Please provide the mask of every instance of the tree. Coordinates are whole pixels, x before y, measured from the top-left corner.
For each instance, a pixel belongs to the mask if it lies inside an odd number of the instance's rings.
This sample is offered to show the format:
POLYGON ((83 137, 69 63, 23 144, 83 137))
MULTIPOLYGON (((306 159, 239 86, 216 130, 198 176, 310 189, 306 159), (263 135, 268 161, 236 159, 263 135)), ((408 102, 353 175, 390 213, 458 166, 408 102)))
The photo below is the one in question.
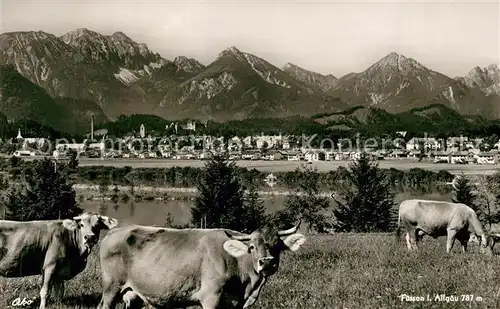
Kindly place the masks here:
POLYGON ((30 169, 24 173, 25 183, 19 188, 15 188, 8 194, 6 205, 7 209, 6 218, 8 220, 24 221, 33 220, 46 220, 62 218, 70 218, 81 213, 82 209, 77 205, 76 198, 76 194, 71 183, 67 182, 63 168, 55 169, 54 163, 49 159, 35 161, 30 169))
POLYGON ((394 206, 394 194, 391 189, 390 184, 386 175, 383 171, 378 168, 378 165, 371 162, 369 157, 366 153, 362 153, 360 158, 349 165, 346 187, 341 190, 340 195, 342 202, 333 196, 338 205, 333 211, 335 221, 333 225, 336 230, 344 232, 384 232, 394 228, 397 215, 394 206))
POLYGON ((5 219, 6 211, 6 203, 8 195, 9 184, 7 176, 0 175, 0 209, 2 209, 2 213, 0 215, 0 219, 5 219))
POLYGON ((111 196, 111 199, 115 204, 118 203, 119 197, 119 193, 120 191, 117 184, 114 184, 112 191, 113 192, 111 196))
POLYGON ((69 160, 68 167, 73 170, 76 170, 78 167, 79 162, 78 161, 78 154, 76 150, 70 149, 68 152, 69 160))
POLYGON ((269 145, 267 141, 263 141, 261 149, 262 154, 263 153, 267 153, 268 151, 269 145))
POLYGON ((244 197, 243 209, 240 220, 241 228, 238 230, 244 233, 251 233, 261 227, 268 223, 268 218, 265 212, 265 208, 263 203, 259 196, 255 185, 251 185, 248 189, 244 197))
POLYGON ((9 160, 10 166, 11 168, 15 168, 19 167, 21 163, 21 159, 19 157, 15 156, 11 156, 9 160))
POLYGON ((326 215, 326 211, 330 205, 328 198, 319 196, 319 188, 318 184, 320 175, 317 171, 306 166, 301 169, 297 168, 296 173, 302 173, 299 188, 295 194, 287 197, 285 201, 284 209, 276 212, 273 219, 275 225, 282 228, 293 225, 300 219, 306 223, 309 231, 325 232, 330 226, 329 218, 326 215))
POLYGON ((103 198, 109 190, 110 180, 109 178, 103 177, 100 181, 98 187, 100 193, 103 198))
POLYGON ((22 165, 22 161, 19 157, 15 156, 11 156, 9 160, 9 165, 10 165, 9 169, 9 173, 15 181, 18 178, 21 172, 22 165))
POLYGON ((479 210, 477 206, 476 208, 475 201, 476 197, 474 193, 473 194, 474 187, 471 183, 469 179, 462 174, 461 176, 456 178, 453 182, 453 190, 455 194, 455 198, 451 198, 454 203, 462 203, 472 208, 477 214, 479 217, 479 210))
POLYGON ((494 175, 488 176, 483 175, 477 177, 477 184, 474 186, 477 190, 475 195, 476 199, 476 205, 480 211, 478 216, 482 223, 489 227, 493 224, 500 222, 500 173, 495 173, 494 175))
POLYGON ((205 227, 210 228, 225 228, 237 230, 244 228, 241 222, 244 212, 244 195, 242 187, 238 178, 235 163, 227 160, 226 156, 216 154, 204 166, 201 177, 197 184, 198 194, 195 200, 195 206, 191 209, 192 219, 192 224, 197 225, 203 220, 205 227))

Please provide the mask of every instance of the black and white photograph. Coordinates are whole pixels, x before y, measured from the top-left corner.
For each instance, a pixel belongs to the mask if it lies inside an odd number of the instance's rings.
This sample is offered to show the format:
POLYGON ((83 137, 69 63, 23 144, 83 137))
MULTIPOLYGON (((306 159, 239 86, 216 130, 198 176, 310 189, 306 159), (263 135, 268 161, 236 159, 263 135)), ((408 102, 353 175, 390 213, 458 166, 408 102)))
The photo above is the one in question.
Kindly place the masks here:
POLYGON ((0 309, 164 309, 171 308, 230 309, 439 309, 500 308, 500 243, 500 192, 500 0, 363 0, 0 0, 0 309))

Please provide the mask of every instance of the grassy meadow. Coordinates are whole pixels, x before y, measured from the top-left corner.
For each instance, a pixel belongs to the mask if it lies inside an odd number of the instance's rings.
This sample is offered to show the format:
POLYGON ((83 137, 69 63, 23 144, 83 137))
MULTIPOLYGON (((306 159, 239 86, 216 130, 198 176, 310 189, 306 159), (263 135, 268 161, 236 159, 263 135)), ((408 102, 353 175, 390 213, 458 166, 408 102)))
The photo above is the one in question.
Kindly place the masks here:
MULTIPOLYGON (((403 236, 398 242, 393 234, 336 234, 321 236, 308 236, 308 240, 297 253, 283 253, 279 272, 270 279, 253 308, 259 309, 296 308, 366 309, 385 308, 500 308, 500 250, 496 248, 496 256, 490 257, 479 254, 477 245, 471 243, 469 253, 461 254, 460 246, 456 243, 452 254, 447 255, 445 251, 445 237, 439 239, 425 238, 418 253, 407 253, 403 236), (400 294, 425 297, 429 294, 432 301, 418 302, 401 301, 400 294), (458 297, 458 301, 435 300, 435 294, 458 297), (472 295, 472 301, 467 301, 463 295, 472 295)), ((73 280, 66 282, 66 292, 62 301, 49 304, 49 308, 78 309, 96 308, 100 298, 101 286, 97 253, 99 248, 94 248, 86 269, 73 280)), ((17 279, 0 278, 0 308, 33 308, 38 305, 38 301, 30 306, 18 307, 11 307, 12 301, 18 297, 27 299, 38 298, 40 283, 40 276, 17 279)))

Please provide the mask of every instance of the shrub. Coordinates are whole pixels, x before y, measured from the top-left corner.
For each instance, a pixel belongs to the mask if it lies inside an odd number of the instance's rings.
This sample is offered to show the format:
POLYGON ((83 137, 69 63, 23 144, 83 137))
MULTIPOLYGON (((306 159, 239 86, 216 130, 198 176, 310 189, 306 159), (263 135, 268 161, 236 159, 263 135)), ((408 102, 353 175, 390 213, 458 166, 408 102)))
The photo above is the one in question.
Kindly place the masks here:
POLYGON ((299 219, 303 220, 307 225, 309 231, 324 232, 330 227, 329 217, 327 217, 325 211, 329 208, 330 204, 327 198, 319 196, 318 182, 320 174, 315 170, 307 168, 301 171, 300 168, 296 170, 303 173, 303 181, 298 185, 300 186, 295 195, 288 196, 285 201, 284 209, 276 212, 273 218, 274 224, 280 228, 284 228, 295 225, 299 219))

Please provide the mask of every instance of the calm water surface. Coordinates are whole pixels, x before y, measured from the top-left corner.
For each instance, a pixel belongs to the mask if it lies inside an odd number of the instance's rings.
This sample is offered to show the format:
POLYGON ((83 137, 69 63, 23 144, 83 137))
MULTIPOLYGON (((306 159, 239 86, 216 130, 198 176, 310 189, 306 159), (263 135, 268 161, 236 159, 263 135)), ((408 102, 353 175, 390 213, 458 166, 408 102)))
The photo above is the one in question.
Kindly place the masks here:
MULTIPOLYGON (((194 200, 172 200, 160 201, 118 202, 117 204, 107 201, 86 200, 80 202, 81 207, 87 211, 95 211, 104 215, 116 218, 124 225, 130 224, 153 225, 161 226, 165 223, 167 212, 172 215, 175 223, 180 224, 189 222, 190 218, 190 209, 194 204, 194 200)), ((274 212, 282 208, 285 201, 286 197, 282 196, 267 196, 261 198, 263 202, 267 212, 274 212)), ((396 196, 396 202, 399 203, 404 199, 413 198, 418 198, 450 201, 450 197, 438 194, 430 194, 426 195, 420 194, 401 193, 396 196)))

